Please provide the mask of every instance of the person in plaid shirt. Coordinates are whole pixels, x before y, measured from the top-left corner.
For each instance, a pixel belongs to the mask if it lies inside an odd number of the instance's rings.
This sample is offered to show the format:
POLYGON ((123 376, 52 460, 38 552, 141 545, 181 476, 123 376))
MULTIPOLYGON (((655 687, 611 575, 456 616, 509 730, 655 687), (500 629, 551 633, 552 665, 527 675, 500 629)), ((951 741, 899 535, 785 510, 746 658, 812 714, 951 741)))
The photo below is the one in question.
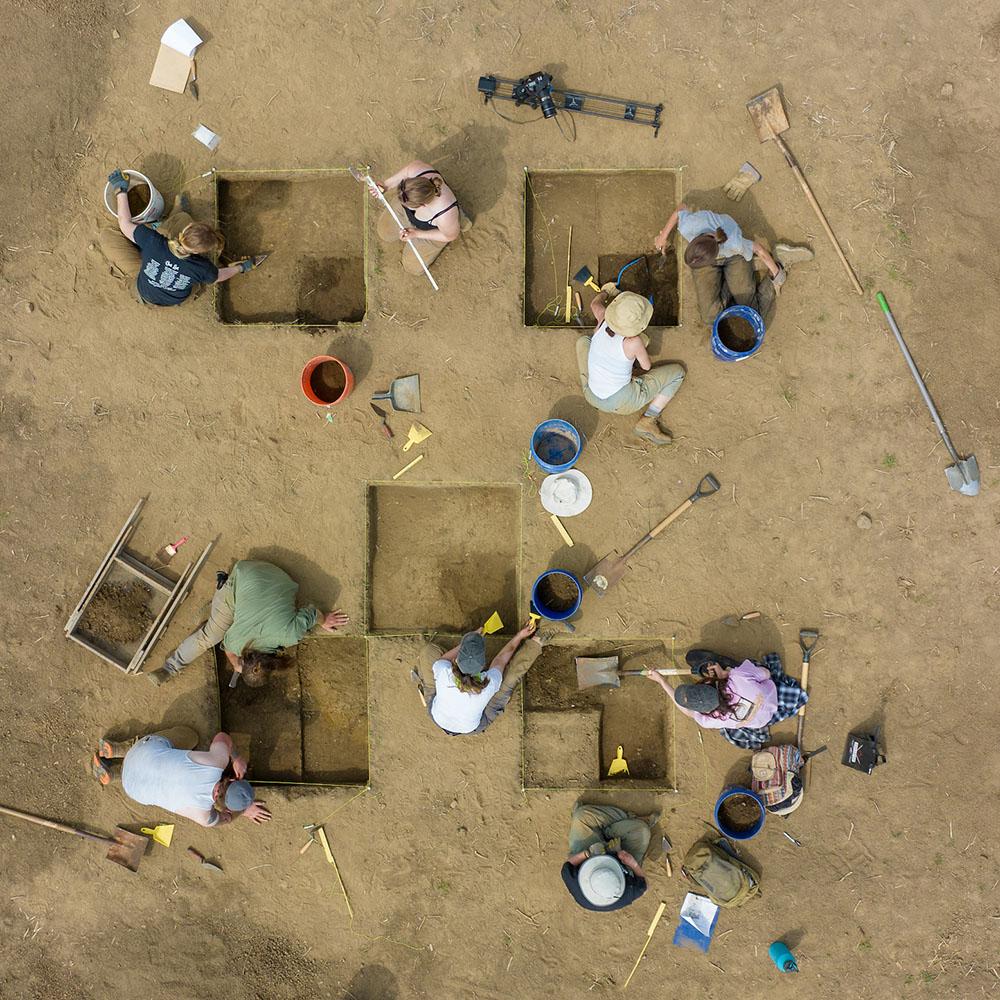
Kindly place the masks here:
POLYGON ((661 675, 650 669, 644 675, 661 685, 680 711, 694 719, 701 727, 719 729, 725 739, 741 749, 758 750, 767 745, 770 737, 770 726, 794 715, 809 699, 797 681, 784 673, 779 653, 767 653, 761 662, 748 659, 738 662, 708 650, 692 649, 685 655, 692 672, 705 680, 672 688, 661 675))

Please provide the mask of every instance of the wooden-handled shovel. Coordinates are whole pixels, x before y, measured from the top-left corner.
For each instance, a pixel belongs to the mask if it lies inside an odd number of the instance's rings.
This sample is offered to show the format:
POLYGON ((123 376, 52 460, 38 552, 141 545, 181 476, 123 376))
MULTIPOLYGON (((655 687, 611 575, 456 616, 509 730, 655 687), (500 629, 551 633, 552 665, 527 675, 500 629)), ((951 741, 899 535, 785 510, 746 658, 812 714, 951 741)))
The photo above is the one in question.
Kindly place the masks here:
POLYGON ((627 568, 627 561, 650 541, 659 535, 664 529, 692 506, 697 500, 711 495, 719 490, 720 485, 717 479, 710 473, 703 477, 694 493, 661 521, 623 555, 619 557, 616 550, 606 556, 583 576, 584 582, 601 597, 622 578, 627 568))
POLYGON ((790 127, 778 87, 774 87, 749 100, 746 106, 761 142, 773 140, 780 150, 820 221, 842 264, 848 275, 854 289, 859 295, 863 295, 863 288, 844 252, 798 163, 781 136, 790 127))
MULTIPOLYGON (((802 664, 800 686, 808 694, 808 683, 809 665, 812 652, 819 638, 818 630, 812 629, 801 629, 799 635, 799 643, 802 650, 802 664)), ((797 732, 796 741, 799 751, 803 752, 803 732, 806 707, 805 703, 798 711, 797 732)), ((808 758, 806 758, 806 768, 803 777, 803 787, 808 783, 809 773, 809 767, 808 758)))

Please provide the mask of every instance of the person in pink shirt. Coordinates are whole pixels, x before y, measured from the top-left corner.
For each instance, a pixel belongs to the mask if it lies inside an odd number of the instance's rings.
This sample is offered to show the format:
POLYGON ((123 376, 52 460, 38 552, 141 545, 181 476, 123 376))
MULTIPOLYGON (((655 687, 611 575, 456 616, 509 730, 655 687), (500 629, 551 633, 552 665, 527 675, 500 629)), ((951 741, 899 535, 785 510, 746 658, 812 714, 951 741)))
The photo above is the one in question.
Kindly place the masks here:
POLYGON ((770 723, 778 708, 778 695, 777 686, 769 670, 747 659, 737 664, 732 660, 701 650, 691 650, 687 657, 690 666, 703 676, 705 680, 672 688, 661 675, 649 669, 644 675, 660 684, 682 712, 692 718, 702 727, 712 729, 763 728, 770 723))

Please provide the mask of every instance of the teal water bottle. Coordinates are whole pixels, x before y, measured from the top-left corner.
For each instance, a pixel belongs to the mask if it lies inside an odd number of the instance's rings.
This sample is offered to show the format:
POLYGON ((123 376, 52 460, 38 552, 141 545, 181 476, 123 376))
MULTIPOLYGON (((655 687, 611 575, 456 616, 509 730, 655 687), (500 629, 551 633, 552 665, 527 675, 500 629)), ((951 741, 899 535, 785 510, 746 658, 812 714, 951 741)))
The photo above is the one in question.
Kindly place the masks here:
POLYGON ((772 943, 769 948, 768 954, 772 961, 779 970, 784 973, 794 973, 799 971, 794 956, 785 943, 779 940, 772 943))

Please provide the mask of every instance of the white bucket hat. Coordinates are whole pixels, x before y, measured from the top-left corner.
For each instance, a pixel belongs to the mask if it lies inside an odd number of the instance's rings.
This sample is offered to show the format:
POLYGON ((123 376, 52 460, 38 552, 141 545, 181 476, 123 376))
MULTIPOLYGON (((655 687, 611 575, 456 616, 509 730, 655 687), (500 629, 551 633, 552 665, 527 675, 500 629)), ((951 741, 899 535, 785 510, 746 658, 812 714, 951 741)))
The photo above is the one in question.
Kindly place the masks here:
POLYGON ((550 475, 543 480, 540 490, 540 500, 546 511, 561 517, 575 516, 587 509, 593 498, 592 486, 586 475, 575 469, 564 472, 550 475))
POLYGON ((580 867, 578 873, 578 884, 583 895, 592 905, 600 907, 609 906, 618 901, 624 893, 626 881, 622 864, 615 858, 608 855, 600 855, 586 859, 580 867))

